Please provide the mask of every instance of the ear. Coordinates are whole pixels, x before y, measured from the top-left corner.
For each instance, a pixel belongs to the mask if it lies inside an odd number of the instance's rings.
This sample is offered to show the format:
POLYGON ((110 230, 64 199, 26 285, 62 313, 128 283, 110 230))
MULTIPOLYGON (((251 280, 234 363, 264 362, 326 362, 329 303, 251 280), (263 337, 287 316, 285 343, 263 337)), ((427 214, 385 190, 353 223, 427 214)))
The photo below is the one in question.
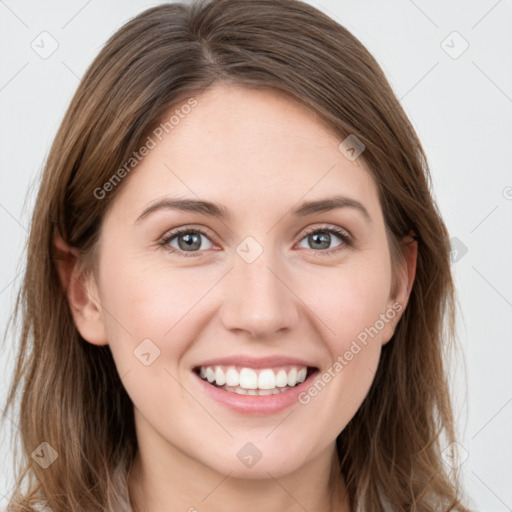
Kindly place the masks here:
POLYGON ((66 295, 75 325, 83 338, 94 345, 106 345, 108 342, 101 305, 99 301, 96 283, 92 272, 84 273, 80 267, 80 254, 78 250, 67 245, 55 228, 53 241, 54 257, 64 294, 66 295))
POLYGON ((383 332, 382 341, 383 345, 389 341, 393 335, 398 322, 406 308, 415 278, 416 270, 418 247, 417 239, 414 233, 410 233, 400 241, 401 250, 405 256, 397 272, 397 278, 387 304, 386 317, 388 319, 383 332))

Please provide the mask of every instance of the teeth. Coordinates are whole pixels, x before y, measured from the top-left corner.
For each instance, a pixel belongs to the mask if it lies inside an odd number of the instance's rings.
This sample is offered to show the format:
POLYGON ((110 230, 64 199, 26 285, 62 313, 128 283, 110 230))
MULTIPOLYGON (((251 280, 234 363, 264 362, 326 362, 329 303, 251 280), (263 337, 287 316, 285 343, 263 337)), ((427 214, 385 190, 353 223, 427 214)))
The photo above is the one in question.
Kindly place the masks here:
POLYGON ((265 390, 255 389, 257 390, 249 389, 245 389, 238 386, 234 387, 223 385, 221 389, 238 394, 243 395, 263 396, 279 394, 280 393, 287 390, 292 389, 292 388, 288 386, 281 388, 275 388, 272 390, 265 390))
POLYGON ((206 372, 206 377, 208 381, 208 382, 212 383, 215 379, 215 375, 214 371, 211 367, 207 367, 206 372))
POLYGON ((226 382, 225 374, 219 366, 217 366, 215 372, 215 380, 216 384, 220 386, 225 384, 226 382))
MULTIPOLYGON (((297 371, 294 367, 288 374, 288 379, 287 381, 289 386, 295 386, 297 381, 297 371)), ((207 371, 207 375, 208 377, 208 373, 207 371)))
POLYGON ((258 377, 258 388, 262 390, 270 390, 276 388, 276 377, 273 371, 269 369, 261 371, 258 377))
POLYGON ((238 372, 234 369, 233 368, 229 368, 226 373, 226 384, 229 386, 235 386, 233 387, 239 386, 240 382, 240 377, 238 372))
POLYGON ((281 369, 277 372, 276 376, 275 381, 277 387, 283 387, 287 386, 288 380, 288 376, 286 372, 286 371, 281 369))
POLYGON ((251 369, 247 368, 243 368, 240 372, 240 387, 247 389, 252 389, 254 390, 258 388, 258 377, 255 371, 251 369))
POLYGON ((199 374, 202 379, 225 389, 239 394, 260 395, 269 395, 278 393, 283 390, 292 388, 305 380, 307 375, 307 367, 301 367, 291 366, 275 369, 268 368, 259 370, 243 367, 239 371, 234 367, 209 366, 207 367, 201 367, 199 374))

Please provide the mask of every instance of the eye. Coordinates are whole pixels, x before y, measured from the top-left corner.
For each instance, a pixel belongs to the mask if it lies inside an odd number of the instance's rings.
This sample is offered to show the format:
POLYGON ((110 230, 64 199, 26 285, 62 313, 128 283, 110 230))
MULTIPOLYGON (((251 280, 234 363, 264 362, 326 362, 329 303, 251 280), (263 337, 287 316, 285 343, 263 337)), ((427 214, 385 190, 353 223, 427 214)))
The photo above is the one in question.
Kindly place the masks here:
MULTIPOLYGON (((159 244, 169 252, 178 254, 179 256, 190 257, 196 257, 201 256, 204 250, 211 249, 213 245, 207 233, 201 229, 197 228, 181 228, 170 232, 163 237, 159 244), (203 239, 207 240, 210 246, 204 247, 203 239)), ((319 249, 314 251, 322 256, 327 256, 332 255, 340 251, 353 246, 353 240, 350 234, 344 230, 340 228, 329 226, 318 228, 314 228, 306 232, 301 241, 309 242, 310 247, 305 247, 312 249, 319 249), (332 234, 341 241, 333 247, 330 246, 333 239, 332 234)))
POLYGON ((301 241, 305 241, 310 246, 306 248, 320 249, 313 252, 322 252, 326 255, 332 255, 353 245, 352 237, 346 231, 336 227, 324 227, 320 228, 314 228, 308 231, 301 241), (331 247, 331 243, 333 240, 332 234, 333 235, 342 241, 333 247, 331 247))
POLYGON ((208 249, 213 247, 202 247, 202 243, 203 237, 209 241, 207 233, 200 229, 196 228, 182 228, 169 233, 158 243, 172 253, 178 253, 183 256, 187 257, 192 256, 198 256, 195 253, 201 252, 200 249, 208 249))

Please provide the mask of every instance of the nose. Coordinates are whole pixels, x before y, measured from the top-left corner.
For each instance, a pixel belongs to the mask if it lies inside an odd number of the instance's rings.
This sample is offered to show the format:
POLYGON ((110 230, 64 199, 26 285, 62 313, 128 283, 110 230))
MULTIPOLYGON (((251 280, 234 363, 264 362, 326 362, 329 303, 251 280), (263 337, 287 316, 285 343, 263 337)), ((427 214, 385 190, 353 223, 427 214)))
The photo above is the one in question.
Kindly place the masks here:
POLYGON ((272 337, 282 331, 292 330, 300 318, 300 302, 287 281, 285 269, 276 259, 271 257, 270 251, 265 251, 254 261, 249 263, 237 255, 234 259, 234 266, 224 280, 225 291, 224 300, 221 311, 221 317, 225 328, 234 331, 244 331, 249 333, 255 338, 263 339, 272 337))

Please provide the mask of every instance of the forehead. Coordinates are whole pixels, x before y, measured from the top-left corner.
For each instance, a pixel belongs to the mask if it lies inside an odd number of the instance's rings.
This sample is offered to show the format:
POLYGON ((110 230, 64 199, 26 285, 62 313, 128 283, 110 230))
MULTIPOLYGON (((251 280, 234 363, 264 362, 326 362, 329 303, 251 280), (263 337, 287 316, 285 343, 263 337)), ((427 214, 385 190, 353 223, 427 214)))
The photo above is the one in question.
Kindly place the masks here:
POLYGON ((163 119, 163 123, 174 115, 172 124, 158 138, 153 135, 154 146, 129 175, 117 200, 134 211, 167 194, 206 199, 232 206, 234 210, 260 209, 260 216, 269 210, 270 206, 278 204, 291 206, 303 199, 310 200, 335 194, 343 194, 365 203, 368 210, 378 217, 378 197, 375 184, 362 158, 350 162, 338 149, 341 140, 316 113, 283 93, 268 89, 258 89, 223 84, 215 86, 193 99, 197 102, 193 108, 183 108, 187 100, 175 105, 163 119))

